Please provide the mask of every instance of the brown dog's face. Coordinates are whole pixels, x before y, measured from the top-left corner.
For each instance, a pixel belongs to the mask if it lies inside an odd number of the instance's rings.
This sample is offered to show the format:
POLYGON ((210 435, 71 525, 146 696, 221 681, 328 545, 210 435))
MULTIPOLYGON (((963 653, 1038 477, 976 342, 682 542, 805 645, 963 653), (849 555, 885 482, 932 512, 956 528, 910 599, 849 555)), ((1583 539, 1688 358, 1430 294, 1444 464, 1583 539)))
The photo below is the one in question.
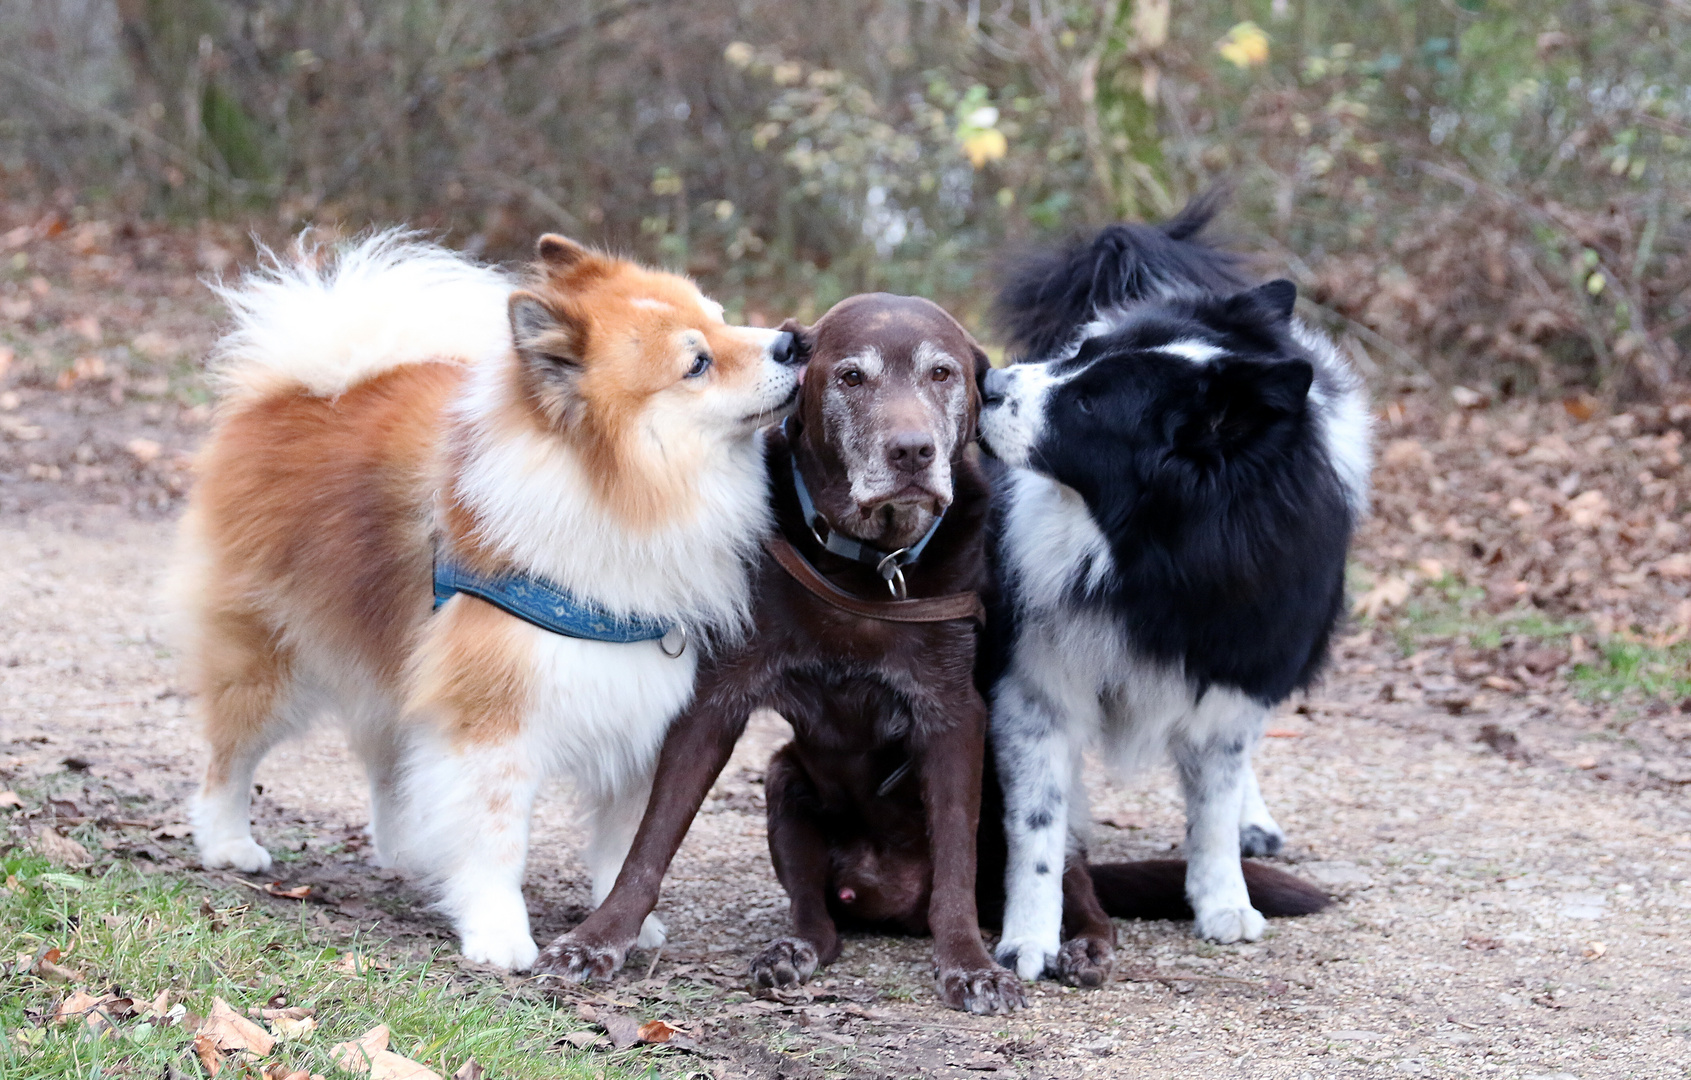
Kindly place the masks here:
POLYGON ((885 548, 904 546, 918 539, 953 501, 952 465, 974 436, 979 406, 976 375, 987 364, 984 353, 958 322, 937 305, 919 298, 866 293, 840 302, 805 333, 811 353, 801 397, 805 452, 812 455, 827 481, 812 492, 822 513, 838 529, 885 548))

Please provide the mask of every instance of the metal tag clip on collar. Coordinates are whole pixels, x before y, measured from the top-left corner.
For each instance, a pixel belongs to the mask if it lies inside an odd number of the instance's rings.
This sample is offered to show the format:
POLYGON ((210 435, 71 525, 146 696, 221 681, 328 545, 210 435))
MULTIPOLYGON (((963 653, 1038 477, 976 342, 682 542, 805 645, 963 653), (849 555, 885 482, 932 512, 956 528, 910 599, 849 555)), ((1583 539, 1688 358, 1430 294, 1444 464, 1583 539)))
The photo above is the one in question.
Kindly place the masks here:
MULTIPOLYGON (((937 516, 927 532, 914 545, 891 552, 885 552, 834 530, 817 508, 805 482, 789 434, 789 445, 794 487, 805 523, 820 546, 834 554, 872 567, 886 583, 894 599, 907 600, 907 591, 903 569, 916 561, 944 520, 943 512, 937 516)), ((783 434, 787 434, 787 424, 783 421, 783 434)))

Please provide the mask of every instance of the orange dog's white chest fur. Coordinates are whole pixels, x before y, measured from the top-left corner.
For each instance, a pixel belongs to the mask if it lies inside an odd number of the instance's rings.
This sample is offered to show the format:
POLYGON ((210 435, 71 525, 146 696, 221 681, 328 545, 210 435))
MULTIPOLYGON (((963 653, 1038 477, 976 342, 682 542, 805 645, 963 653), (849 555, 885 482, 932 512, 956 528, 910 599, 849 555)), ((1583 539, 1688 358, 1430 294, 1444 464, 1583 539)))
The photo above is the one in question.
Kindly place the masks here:
POLYGON ((195 815, 196 840, 205 864, 259 871, 271 862, 249 831, 249 794, 256 765, 272 744, 326 712, 340 717, 369 774, 377 853, 434 882, 469 959, 523 969, 536 957, 521 888, 531 803, 544 778, 561 772, 575 781, 588 817, 587 859, 596 903, 610 888, 645 806, 651 771, 667 725, 690 698, 699 645, 740 633, 747 612, 749 559, 768 522, 758 429, 785 412, 799 377, 788 334, 729 325, 691 283, 546 236, 527 288, 439 249, 385 235, 317 268, 306 255, 224 292, 238 323, 221 348, 225 392, 184 525, 175 589, 188 615, 187 655, 213 753, 195 815), (518 572, 546 579, 602 609, 683 626, 695 646, 672 658, 654 641, 620 644, 558 636, 462 593, 432 613, 431 566, 437 547, 480 573, 518 572))

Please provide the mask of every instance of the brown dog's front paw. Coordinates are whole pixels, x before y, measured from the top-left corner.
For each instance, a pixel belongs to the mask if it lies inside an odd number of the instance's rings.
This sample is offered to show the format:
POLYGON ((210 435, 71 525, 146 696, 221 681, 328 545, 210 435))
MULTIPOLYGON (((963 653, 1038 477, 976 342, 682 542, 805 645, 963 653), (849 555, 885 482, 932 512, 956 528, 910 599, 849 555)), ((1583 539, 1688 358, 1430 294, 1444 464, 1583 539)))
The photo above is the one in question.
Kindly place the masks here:
POLYGON ((632 941, 620 945, 603 943, 577 937, 573 931, 558 937, 540 953, 533 969, 535 977, 550 977, 574 983, 607 979, 621 967, 632 941))
POLYGON ((770 943, 750 963, 750 975, 755 985, 768 988, 782 988, 796 986, 806 982, 819 966, 819 955, 816 947, 809 942, 797 937, 782 937, 770 943))
POLYGON ((941 969, 936 976, 936 989, 947 1006, 979 1015, 1003 1015, 1027 1006, 1022 984, 1014 973, 1004 968, 993 965, 989 967, 974 969, 941 969))
POLYGON ((1055 973, 1058 979, 1072 986, 1084 988, 1097 987, 1110 980, 1113 969, 1113 948, 1109 942, 1096 938, 1078 937, 1061 944, 1055 966, 1055 973))

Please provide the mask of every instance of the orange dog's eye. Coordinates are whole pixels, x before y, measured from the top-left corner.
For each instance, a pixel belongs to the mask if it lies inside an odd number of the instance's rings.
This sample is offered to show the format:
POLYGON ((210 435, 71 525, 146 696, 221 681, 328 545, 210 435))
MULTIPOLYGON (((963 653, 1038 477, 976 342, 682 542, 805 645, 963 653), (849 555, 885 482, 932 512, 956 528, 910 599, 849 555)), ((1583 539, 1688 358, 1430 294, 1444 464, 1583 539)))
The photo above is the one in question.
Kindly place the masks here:
POLYGON ((695 378, 705 374, 712 362, 712 358, 708 355, 702 353, 696 356, 693 364, 686 374, 686 378, 695 378))
POLYGON ((943 382, 950 378, 951 372, 949 368, 941 366, 933 370, 931 377, 934 382, 943 382))
POLYGON ((863 376, 861 372, 855 369, 844 372, 840 377, 841 380, 846 386, 855 387, 859 385, 863 382, 863 376))

